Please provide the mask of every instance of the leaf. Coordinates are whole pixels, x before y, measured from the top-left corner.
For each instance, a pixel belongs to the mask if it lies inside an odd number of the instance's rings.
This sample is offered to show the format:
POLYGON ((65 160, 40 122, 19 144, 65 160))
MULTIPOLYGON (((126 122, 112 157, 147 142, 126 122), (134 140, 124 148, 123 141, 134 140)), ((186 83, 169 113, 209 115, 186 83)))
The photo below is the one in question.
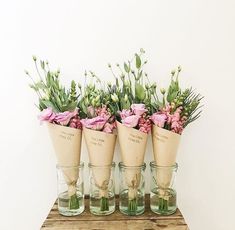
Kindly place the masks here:
POLYGON ((53 108, 51 109, 55 112, 61 112, 59 110, 52 102, 45 99, 40 100, 40 102, 47 108, 53 108))
POLYGON ((141 60, 138 54, 136 54, 136 67, 138 70, 141 66, 141 60))
POLYGON ((129 67, 126 63, 125 61, 124 64, 124 68, 127 73, 131 72, 130 71, 130 68, 129 67))
POLYGON ((61 108, 62 112, 67 111, 74 111, 77 106, 77 102, 72 102, 66 105, 63 105, 61 108))
POLYGON ((143 101, 145 98, 145 90, 143 86, 137 83, 135 85, 135 95, 138 100, 143 101))

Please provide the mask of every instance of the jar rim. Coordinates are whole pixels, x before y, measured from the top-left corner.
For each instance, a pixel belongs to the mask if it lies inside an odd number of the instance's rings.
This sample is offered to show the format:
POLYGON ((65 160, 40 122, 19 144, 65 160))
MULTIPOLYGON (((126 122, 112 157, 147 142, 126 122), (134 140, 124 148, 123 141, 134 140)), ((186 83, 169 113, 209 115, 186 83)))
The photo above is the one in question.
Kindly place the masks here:
POLYGON ((84 166, 84 162, 80 162, 80 164, 76 166, 65 166, 58 164, 56 166, 57 169, 66 169, 79 168, 83 168, 84 166))
POLYGON ((145 169, 146 168, 146 164, 145 161, 142 165, 138 166, 128 166, 124 165, 124 163, 123 162, 119 162, 118 166, 119 164, 119 168, 132 169, 145 169))
POLYGON ((154 168, 158 168, 161 169, 159 168, 164 169, 176 169, 177 170, 178 169, 178 165, 176 162, 174 165, 168 166, 161 166, 156 164, 155 161, 151 161, 150 163, 150 167, 154 168))
POLYGON ((88 162, 88 167, 91 168, 108 168, 109 167, 114 168, 116 165, 115 161, 114 163, 113 161, 111 165, 106 165, 100 166, 89 163, 88 162))

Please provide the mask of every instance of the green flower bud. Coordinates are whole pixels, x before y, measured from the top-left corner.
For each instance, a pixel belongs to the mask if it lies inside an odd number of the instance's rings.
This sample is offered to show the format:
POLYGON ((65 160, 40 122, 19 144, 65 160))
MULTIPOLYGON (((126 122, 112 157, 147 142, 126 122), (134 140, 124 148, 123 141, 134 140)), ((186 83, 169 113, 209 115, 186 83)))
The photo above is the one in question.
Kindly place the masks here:
POLYGON ((29 72, 27 70, 23 70, 25 71, 25 74, 29 75, 29 72))
POLYGON ((98 95, 95 99, 95 100, 97 103, 100 99, 100 95, 98 95))
POLYGON ((77 83, 79 89, 81 89, 81 84, 79 83, 77 83))
POLYGON ((117 63, 116 66, 119 67, 119 63, 117 63))
POLYGON ((36 61, 37 59, 37 57, 35 56, 33 56, 33 60, 36 61))
POLYGON ((178 72, 181 72, 182 69, 181 66, 178 66, 178 72))
POLYGON ((126 93, 124 98, 125 102, 129 101, 128 100, 128 97, 126 93))
POLYGON ((118 97, 115 93, 111 95, 111 99, 115 102, 118 102, 118 97))
POLYGON ((95 99, 93 99, 91 103, 94 108, 96 104, 96 103, 95 99))
POLYGON ((145 53, 145 51, 142 47, 140 50, 141 53, 145 53))
POLYGON ((163 88, 161 88, 160 91, 164 96, 165 93, 167 91, 163 88))
POLYGON ((109 63, 108 62, 108 67, 111 68, 111 64, 109 63))
POLYGON ((173 77, 176 71, 174 70, 173 71, 172 69, 171 74, 173 77))
POLYGON ((151 87, 154 89, 158 88, 157 87, 156 83, 153 83, 151 87))

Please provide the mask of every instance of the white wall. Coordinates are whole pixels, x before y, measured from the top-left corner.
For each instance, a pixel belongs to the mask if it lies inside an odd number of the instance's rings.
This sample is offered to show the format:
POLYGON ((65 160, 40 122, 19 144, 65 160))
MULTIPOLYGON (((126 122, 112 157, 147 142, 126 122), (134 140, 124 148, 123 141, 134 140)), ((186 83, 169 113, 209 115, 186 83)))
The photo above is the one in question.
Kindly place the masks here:
MULTIPOLYGON (((106 64, 120 62, 128 58, 141 47, 146 50, 149 62, 147 69, 151 79, 157 81, 159 85, 164 86, 168 83, 170 70, 180 63, 183 68, 181 80, 183 86, 193 86, 205 96, 203 116, 186 129, 183 135, 178 158, 179 170, 177 178, 178 204, 192 230, 234 230, 235 180, 234 164, 235 158, 234 131, 235 102, 234 98, 235 68, 235 16, 234 12, 235 0, 183 0, 173 1, 141 0, 57 1, 8 0, 1 1, 0 14, 0 77, 1 81, 0 88, 0 119, 1 123, 0 142, 1 159, 0 164, 0 229, 17 229, 30 230, 39 228, 56 198, 56 186, 55 157, 45 126, 40 126, 37 119, 36 96, 28 87, 29 81, 22 71, 26 68, 33 70, 32 54, 49 60, 54 67, 60 66, 63 80, 68 83, 72 78, 82 81, 84 69, 92 69, 104 80, 112 79, 106 64)), ((153 158, 150 145, 146 155, 146 162, 153 158)), ((87 156, 85 150, 82 155, 83 160, 87 163, 87 156)))

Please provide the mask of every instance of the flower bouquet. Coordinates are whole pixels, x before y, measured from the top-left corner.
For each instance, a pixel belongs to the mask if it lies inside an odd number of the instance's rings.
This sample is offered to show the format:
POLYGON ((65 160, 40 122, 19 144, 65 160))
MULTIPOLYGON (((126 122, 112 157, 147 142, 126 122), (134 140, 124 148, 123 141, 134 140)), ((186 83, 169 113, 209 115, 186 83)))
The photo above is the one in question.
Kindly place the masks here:
POLYGON ((63 173, 68 189, 68 208, 71 210, 79 208, 79 199, 76 190, 76 184, 79 177, 78 172, 74 167, 70 170, 65 170, 66 167, 80 166, 80 154, 81 150, 82 126, 79 116, 79 111, 77 107, 78 103, 78 97, 76 89, 77 87, 74 81, 71 82, 71 86, 69 90, 66 90, 61 84, 59 78, 60 70, 54 72, 49 69, 48 62, 40 61, 40 70, 38 66, 37 58, 33 57, 39 80, 34 80, 28 71, 25 71, 32 81, 31 88, 37 93, 39 100, 38 108, 41 112, 39 118, 41 122, 46 122, 56 155, 59 166, 65 167, 63 173))
MULTIPOLYGON (((171 72, 171 82, 167 90, 163 89, 160 90, 162 98, 161 100, 156 96, 153 104, 156 107, 152 109, 153 113, 151 119, 153 123, 152 130, 152 136, 153 152, 156 165, 162 167, 170 167, 176 165, 176 157, 178 148, 183 130, 187 125, 195 120, 200 117, 201 112, 200 107, 201 109, 200 103, 203 97, 199 94, 195 93, 190 87, 184 90, 180 89, 178 77, 182 67, 178 67, 178 69, 171 72)), ((170 186, 172 178, 172 171, 168 170, 159 170, 156 176, 156 181, 160 188, 161 204, 159 208, 161 209, 167 210, 169 198, 167 194, 167 189, 170 186)))
POLYGON ((133 170, 125 170, 125 179, 128 186, 128 211, 131 213, 135 213, 137 209, 137 189, 139 186, 141 174, 140 168, 137 168, 144 164, 144 159, 146 148, 148 134, 151 130, 151 122, 148 110, 151 106, 150 106, 152 94, 155 92, 155 85, 145 84, 145 80, 148 79, 147 74, 143 72, 143 66, 148 62, 143 60, 144 49, 141 49, 139 54, 135 54, 134 60, 135 64, 134 66, 132 60, 124 63, 123 70, 118 63, 117 67, 119 70, 119 75, 115 74, 111 65, 109 63, 109 66, 115 79, 115 83, 114 87, 109 84, 109 90, 113 103, 114 101, 116 112, 118 136, 121 152, 121 159, 124 166, 136 168, 133 170))
POLYGON ((92 79, 96 81, 94 83, 93 80, 90 84, 86 86, 84 90, 84 94, 80 102, 80 105, 82 109, 83 117, 84 117, 81 121, 83 128, 83 132, 89 156, 89 158, 93 179, 94 177, 94 182, 99 191, 100 207, 100 211, 95 214, 109 214, 109 197, 110 195, 108 190, 115 146, 116 140, 116 124, 115 117, 108 105, 110 95, 106 93, 98 77, 92 72, 90 72, 92 79))

